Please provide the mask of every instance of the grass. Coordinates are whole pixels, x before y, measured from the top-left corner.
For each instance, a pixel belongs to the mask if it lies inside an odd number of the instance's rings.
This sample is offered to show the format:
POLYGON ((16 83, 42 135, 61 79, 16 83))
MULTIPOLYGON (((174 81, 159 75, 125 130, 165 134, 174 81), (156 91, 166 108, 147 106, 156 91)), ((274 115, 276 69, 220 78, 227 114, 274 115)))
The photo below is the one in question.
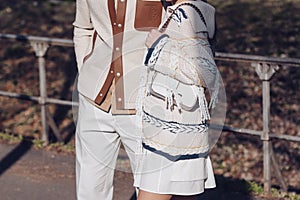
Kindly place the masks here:
MULTIPOLYGON (((300 196, 293 192, 284 192, 279 190, 275 188, 271 188, 271 192, 270 197, 272 198, 276 198, 294 200, 300 200, 300 196)), ((257 183, 249 181, 247 181, 248 187, 249 185, 248 191, 253 194, 256 195, 260 196, 264 196, 264 191, 263 186, 257 183)))
POLYGON ((0 141, 10 144, 15 144, 19 143, 24 140, 29 140, 33 143, 33 147, 37 149, 49 150, 64 153, 70 153, 74 154, 75 152, 75 146, 71 144, 66 144, 57 142, 55 143, 45 144, 45 142, 43 140, 30 138, 22 136, 23 135, 16 135, 8 134, 0 132, 0 141))

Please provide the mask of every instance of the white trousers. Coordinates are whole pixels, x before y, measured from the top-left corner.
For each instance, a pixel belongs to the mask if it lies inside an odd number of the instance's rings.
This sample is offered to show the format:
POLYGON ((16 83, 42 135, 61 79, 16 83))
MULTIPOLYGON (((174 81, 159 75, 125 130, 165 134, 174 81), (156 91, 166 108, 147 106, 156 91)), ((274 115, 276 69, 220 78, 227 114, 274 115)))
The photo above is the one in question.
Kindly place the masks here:
POLYGON ((115 167, 121 141, 131 161, 131 165, 133 172, 135 169, 134 162, 138 136, 138 130, 136 126, 136 115, 114 115, 105 112, 96 107, 89 102, 81 95, 79 95, 79 106, 76 135, 76 191, 78 200, 111 200, 113 196, 113 179, 115 167))

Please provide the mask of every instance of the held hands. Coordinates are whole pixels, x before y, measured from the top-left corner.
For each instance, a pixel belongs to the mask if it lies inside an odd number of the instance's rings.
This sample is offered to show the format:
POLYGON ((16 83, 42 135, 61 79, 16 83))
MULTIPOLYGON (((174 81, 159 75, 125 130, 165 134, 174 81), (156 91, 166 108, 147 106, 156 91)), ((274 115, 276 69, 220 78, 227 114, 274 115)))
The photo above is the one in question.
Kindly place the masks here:
POLYGON ((160 30, 156 29, 152 29, 148 34, 146 39, 145 44, 147 47, 148 48, 150 48, 155 41, 162 35, 164 34, 158 31, 160 30))

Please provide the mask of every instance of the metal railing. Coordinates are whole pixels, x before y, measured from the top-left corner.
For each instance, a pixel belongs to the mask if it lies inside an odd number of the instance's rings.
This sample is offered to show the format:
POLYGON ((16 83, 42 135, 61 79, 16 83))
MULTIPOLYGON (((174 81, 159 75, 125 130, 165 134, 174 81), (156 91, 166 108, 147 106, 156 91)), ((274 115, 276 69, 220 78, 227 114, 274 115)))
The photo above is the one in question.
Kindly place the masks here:
POLYGON ((65 39, 51 38, 43 37, 29 36, 9 34, 0 34, 0 39, 6 39, 24 42, 29 42, 33 49, 38 59, 39 75, 39 88, 40 96, 32 96, 4 91, 0 91, 0 95, 15 98, 26 100, 34 101, 39 103, 41 107, 42 139, 46 143, 48 143, 48 125, 50 126, 54 134, 59 142, 62 142, 62 138, 56 125, 54 120, 50 114, 47 110, 47 104, 50 103, 62 105, 78 105, 78 103, 70 101, 63 100, 51 98, 47 97, 46 80, 46 72, 45 57, 46 53, 50 46, 58 46, 73 47, 73 43, 72 40, 65 39))
MULTIPOLYGON (((238 133, 248 134, 250 135, 259 136, 263 144, 263 178, 264 190, 266 194, 270 194, 271 184, 271 166, 273 166, 277 177, 283 190, 287 191, 287 186, 281 174, 280 169, 274 156, 271 140, 271 138, 275 138, 280 139, 297 142, 300 142, 300 136, 281 135, 275 134, 270 132, 270 109, 271 105, 270 98, 270 81, 272 77, 277 71, 281 67, 285 66, 300 67, 300 59, 288 58, 273 58, 261 56, 225 53, 216 52, 216 60, 226 61, 243 62, 249 63, 253 67, 254 67, 262 83, 263 121, 263 130, 254 130, 239 128, 235 128, 228 126, 224 126, 222 130, 238 133)), ((48 111, 46 105, 50 103, 62 105, 77 106, 78 103, 70 101, 52 98, 47 97, 46 83, 45 54, 50 46, 59 46, 72 47, 73 43, 72 40, 52 38, 6 34, 0 34, 0 39, 6 39, 18 41, 29 42, 34 50, 38 59, 40 88, 40 96, 32 96, 4 91, 0 91, 0 96, 4 96, 26 100, 34 101, 39 103, 41 107, 42 138, 47 144, 48 140, 48 126, 50 126, 58 140, 58 141, 62 141, 59 131, 52 117, 48 111)))

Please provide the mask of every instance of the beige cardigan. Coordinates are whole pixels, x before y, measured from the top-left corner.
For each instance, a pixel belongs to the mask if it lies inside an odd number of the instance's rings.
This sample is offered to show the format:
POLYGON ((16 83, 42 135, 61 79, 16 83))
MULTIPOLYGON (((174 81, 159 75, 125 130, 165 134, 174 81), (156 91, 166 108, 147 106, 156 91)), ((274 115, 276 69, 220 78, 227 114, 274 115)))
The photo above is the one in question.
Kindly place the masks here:
POLYGON ((117 4, 116 15, 116 19, 111 20, 108 3, 109 0, 77 0, 77 4, 76 17, 74 23, 74 36, 75 50, 79 73, 78 82, 78 89, 80 93, 91 100, 95 100, 100 95, 100 91, 106 83, 106 78, 109 73, 113 74, 114 78, 109 91, 103 94, 104 99, 100 105, 103 110, 108 111, 110 106, 112 114, 130 114, 134 113, 136 96, 138 89, 140 74, 144 59, 146 48, 144 43, 148 32, 143 30, 137 29, 143 26, 158 26, 161 20, 163 10, 159 1, 155 0, 151 1, 135 0, 119 0, 117 4), (115 46, 119 43, 114 41, 113 32, 113 26, 117 31, 119 27, 124 31, 121 35, 121 46, 115 46), (117 62, 120 72, 111 70, 110 67, 113 57, 113 51, 116 59, 122 60, 117 62), (96 31, 96 39, 93 46, 93 35, 96 31), (91 55, 83 62, 84 58, 87 54, 91 55), (124 10, 124 22, 121 15, 124 10), (122 52, 121 56, 116 56, 118 52, 122 52), (114 92, 117 87, 120 94, 114 92), (117 107, 118 103, 122 103, 122 107, 117 107))

